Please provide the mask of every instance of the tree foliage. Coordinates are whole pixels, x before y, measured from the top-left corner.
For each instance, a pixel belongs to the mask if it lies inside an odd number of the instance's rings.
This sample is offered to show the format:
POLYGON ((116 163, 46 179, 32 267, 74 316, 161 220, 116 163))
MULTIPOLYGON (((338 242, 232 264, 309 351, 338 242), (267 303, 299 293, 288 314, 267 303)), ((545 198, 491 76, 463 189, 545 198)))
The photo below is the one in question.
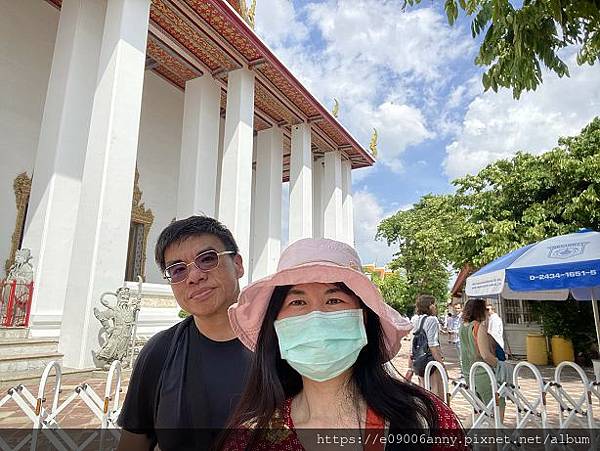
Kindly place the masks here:
MULTIPOLYGON (((569 75, 568 67, 558 54, 561 49, 570 46, 576 46, 579 50, 576 62, 581 65, 586 63, 592 65, 600 60, 600 0, 525 0, 521 2, 506 0, 445 0, 444 7, 450 24, 454 24, 459 14, 459 9, 472 18, 471 31, 473 38, 482 36, 479 52, 475 60, 476 65, 488 67, 482 78, 485 90, 492 88, 495 92, 500 87, 512 88, 514 97, 518 99, 523 91, 535 90, 542 81, 542 64, 560 77, 569 75)), ((423 0, 405 0, 405 6, 419 4, 423 0)))
POLYGON ((559 139, 559 145, 553 150, 538 156, 519 152, 512 160, 501 160, 489 165, 474 176, 469 175, 454 181, 457 191, 453 198, 454 208, 460 209, 464 215, 464 220, 458 227, 457 246, 447 255, 457 269, 468 263, 475 267, 479 267, 508 252, 530 243, 583 228, 600 229, 600 118, 596 118, 578 136, 559 139))
POLYGON ((395 271, 390 274, 386 274, 382 280, 376 273, 372 273, 372 280, 378 287, 386 303, 403 315, 410 316, 414 313, 414 299, 409 298, 408 282, 405 275, 399 271, 395 271))
POLYGON ((522 153, 509 160, 501 160, 487 166, 478 173, 455 180, 456 192, 450 195, 426 195, 409 210, 396 213, 379 224, 377 237, 399 245, 400 250, 390 267, 406 269, 409 295, 426 292, 442 297, 447 289, 449 265, 459 269, 468 264, 476 269, 501 256, 524 245, 554 236, 575 231, 581 228, 600 229, 600 118, 595 118, 578 136, 559 139, 558 146, 553 150, 538 156, 522 153))
POLYGON ((411 209, 398 212, 393 216, 383 220, 378 227, 377 238, 386 240, 388 244, 398 243, 400 248, 396 258, 390 264, 390 269, 397 269, 401 268, 405 271, 408 284, 407 296, 413 302, 417 295, 423 293, 433 294, 439 301, 444 301, 448 295, 449 261, 448 256, 451 251, 455 226, 460 223, 459 218, 454 216, 460 212, 452 207, 451 196, 439 196, 429 195, 424 197, 411 209))

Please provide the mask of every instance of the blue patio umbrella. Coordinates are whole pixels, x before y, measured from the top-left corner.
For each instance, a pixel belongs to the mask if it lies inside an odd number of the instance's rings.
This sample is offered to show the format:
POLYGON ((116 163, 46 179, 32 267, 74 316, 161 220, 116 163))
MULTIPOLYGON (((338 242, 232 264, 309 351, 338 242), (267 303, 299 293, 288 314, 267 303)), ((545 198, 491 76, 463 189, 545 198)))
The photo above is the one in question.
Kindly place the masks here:
POLYGON ((597 302, 600 297, 600 232, 582 230, 575 233, 555 237, 522 247, 491 262, 469 277, 466 282, 466 294, 470 297, 484 297, 498 294, 507 299, 556 300, 564 300, 571 296, 577 300, 592 300, 598 345, 600 350, 600 321, 597 302))

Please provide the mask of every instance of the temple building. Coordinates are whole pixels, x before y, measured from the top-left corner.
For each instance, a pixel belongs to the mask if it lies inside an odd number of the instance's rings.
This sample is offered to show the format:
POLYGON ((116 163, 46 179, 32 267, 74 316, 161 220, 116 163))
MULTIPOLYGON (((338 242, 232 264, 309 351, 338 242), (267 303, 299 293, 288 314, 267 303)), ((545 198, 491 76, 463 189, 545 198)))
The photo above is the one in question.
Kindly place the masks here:
POLYGON ((253 30, 253 16, 239 0, 0 0, 0 162, 0 260, 7 271, 18 248, 30 248, 35 272, 29 336, 58 338, 64 366, 84 369, 93 365, 92 352, 98 349, 99 324, 91 313, 103 294, 129 282, 133 288, 139 274, 144 277, 139 333, 149 335, 176 322, 179 309, 154 262, 153 249, 159 232, 175 219, 202 213, 218 218, 231 229, 239 244, 246 271, 242 285, 274 271, 282 243, 306 237, 327 237, 353 243, 352 169, 374 165, 374 159, 284 65, 253 30), (282 218, 282 187, 289 182, 289 218, 282 218), (288 222, 289 236, 282 238, 282 223, 288 222))

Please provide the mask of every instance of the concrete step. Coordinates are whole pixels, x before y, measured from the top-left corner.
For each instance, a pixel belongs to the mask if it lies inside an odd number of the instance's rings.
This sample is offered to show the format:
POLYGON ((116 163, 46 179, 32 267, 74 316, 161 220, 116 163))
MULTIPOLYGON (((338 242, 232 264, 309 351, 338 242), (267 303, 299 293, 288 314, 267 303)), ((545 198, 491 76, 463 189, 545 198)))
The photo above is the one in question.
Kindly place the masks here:
POLYGON ((16 372, 33 371, 40 370, 40 374, 49 362, 56 361, 61 364, 63 355, 57 352, 49 352, 45 353, 22 354, 16 355, 0 355, 0 376, 4 376, 10 373, 16 372))
POLYGON ((0 356, 9 356, 26 354, 28 355, 42 353, 40 354, 54 353, 58 352, 58 340, 54 338, 40 338, 36 339, 30 338, 14 338, 4 339, 0 338, 0 356))
POLYGON ((10 339, 27 338, 29 335, 29 329, 25 327, 0 327, 0 339, 10 339))
MULTIPOLYGON (((32 393, 37 394, 37 388, 44 368, 35 370, 21 371, 5 374, 0 374, 0 386, 3 390, 21 384, 26 385, 27 387, 32 393)), ((62 368, 61 366, 63 381, 62 385, 64 386, 64 376, 76 375, 81 376, 77 378, 78 383, 84 382, 85 380, 94 376, 96 370, 92 368, 84 369, 62 368)), ((50 382, 54 381, 54 370, 50 377, 50 382)), ((50 383, 47 387, 50 387, 54 385, 50 383)), ((5 393, 0 393, 0 395, 5 393)))

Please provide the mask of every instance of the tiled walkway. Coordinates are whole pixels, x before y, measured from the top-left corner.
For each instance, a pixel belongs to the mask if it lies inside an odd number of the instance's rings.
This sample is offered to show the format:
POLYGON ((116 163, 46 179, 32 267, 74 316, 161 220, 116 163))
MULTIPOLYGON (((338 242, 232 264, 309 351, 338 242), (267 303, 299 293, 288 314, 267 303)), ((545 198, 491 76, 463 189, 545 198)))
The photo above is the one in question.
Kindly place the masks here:
MULTIPOLYGON (((60 415, 58 420, 62 427, 69 428, 94 428, 100 426, 100 422, 91 412, 82 400, 78 399, 68 406, 60 415)), ((85 378, 82 374, 63 377, 62 391, 59 403, 68 397, 73 391, 76 386, 86 380, 99 396, 103 397, 106 374, 98 373, 85 378)), ((14 428, 31 427, 31 422, 20 410, 12 400, 0 410, 0 424, 2 428, 14 428)), ((462 396, 458 396, 451 401, 451 407, 457 414, 465 427, 469 427, 471 420, 471 408, 462 396)), ((442 348, 450 378, 458 378, 457 356, 453 346, 443 342, 442 348)), ((564 388, 574 397, 578 397, 582 392, 582 385, 575 373, 568 369, 564 374, 564 388)), ((410 341, 404 341, 402 350, 392 362, 401 374, 405 374, 407 367, 407 356, 410 349, 410 341)), ((551 426, 558 426, 558 403, 549 395, 547 401, 547 410, 551 426)), ((523 372, 525 377, 521 384, 523 392, 533 397, 535 390, 533 376, 523 372)), ((510 426, 515 424, 516 412, 513 404, 508 401, 506 410, 505 425, 510 426)), ((540 367, 543 377, 547 380, 553 379, 554 367, 540 367)), ((23 384, 36 396, 38 381, 30 381, 23 384)), ((594 398, 595 419, 600 425, 600 403, 594 398)), ((123 381, 123 391, 121 399, 124 399, 129 372, 124 370, 123 381)), ((2 387, 0 398, 4 396, 8 387, 2 387)), ((592 378, 591 369, 586 369, 588 377, 592 378)), ((51 396, 49 392, 47 397, 50 403, 51 396)))

